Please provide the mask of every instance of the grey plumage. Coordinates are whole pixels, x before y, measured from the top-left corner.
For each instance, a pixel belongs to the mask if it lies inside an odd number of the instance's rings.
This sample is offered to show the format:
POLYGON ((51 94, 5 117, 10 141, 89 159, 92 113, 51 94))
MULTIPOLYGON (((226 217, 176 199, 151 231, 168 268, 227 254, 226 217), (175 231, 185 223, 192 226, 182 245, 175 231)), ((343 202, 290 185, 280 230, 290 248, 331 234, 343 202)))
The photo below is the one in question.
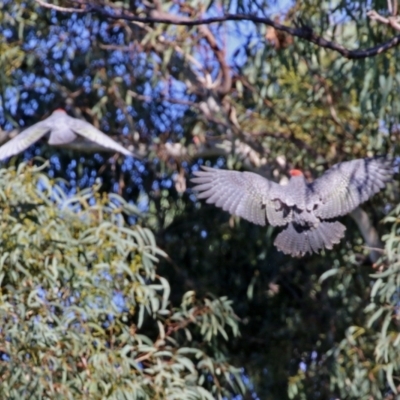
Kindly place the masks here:
POLYGON ((89 123, 85 121, 68 116, 64 110, 58 109, 53 112, 50 117, 29 127, 0 147, 0 161, 22 152, 44 136, 49 135, 48 144, 56 146, 64 146, 73 142, 80 136, 99 145, 104 149, 114 150, 128 156, 133 156, 133 154, 102 132, 89 123))
POLYGON ((308 183, 302 173, 297 170, 291 170, 291 179, 287 185, 280 185, 253 173, 222 170, 204 167, 202 171, 196 171, 192 181, 196 184, 193 189, 199 192, 198 197, 206 199, 206 203, 212 203, 233 214, 260 225, 270 224, 274 226, 281 226, 285 229, 278 234, 274 243, 281 252, 295 256, 302 256, 308 253, 317 252, 324 248, 330 249, 342 239, 346 228, 340 223, 331 219, 349 213, 384 187, 387 182, 392 178, 393 172, 392 162, 386 157, 373 157, 343 162, 335 165, 312 183, 308 183))

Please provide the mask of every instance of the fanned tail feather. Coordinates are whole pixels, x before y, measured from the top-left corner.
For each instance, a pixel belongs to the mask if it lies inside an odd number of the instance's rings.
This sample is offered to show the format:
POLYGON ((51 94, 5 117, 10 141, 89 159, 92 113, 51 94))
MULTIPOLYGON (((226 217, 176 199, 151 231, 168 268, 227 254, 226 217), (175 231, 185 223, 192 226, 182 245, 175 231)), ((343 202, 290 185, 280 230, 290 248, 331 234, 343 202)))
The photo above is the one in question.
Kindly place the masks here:
POLYGON ((344 225, 337 221, 333 222, 322 221, 316 228, 312 227, 308 229, 296 229, 294 225, 291 223, 277 236, 274 243, 277 248, 284 253, 294 256, 302 256, 308 253, 312 254, 314 252, 316 253, 323 248, 332 249, 334 244, 338 244, 343 237, 346 229, 344 225))

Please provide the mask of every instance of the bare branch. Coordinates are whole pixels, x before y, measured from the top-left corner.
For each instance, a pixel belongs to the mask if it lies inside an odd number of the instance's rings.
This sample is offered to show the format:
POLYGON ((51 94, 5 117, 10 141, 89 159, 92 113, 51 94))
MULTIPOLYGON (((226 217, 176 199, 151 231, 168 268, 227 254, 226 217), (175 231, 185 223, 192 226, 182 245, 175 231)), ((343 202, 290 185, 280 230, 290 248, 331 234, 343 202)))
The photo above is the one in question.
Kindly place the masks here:
POLYGON ((350 215, 356 223, 370 251, 369 258, 374 263, 378 260, 382 251, 383 246, 380 240, 379 235, 377 231, 373 225, 368 215, 361 207, 357 207, 350 215))
POLYGON ((398 31, 400 31, 400 27, 399 18, 398 16, 394 17, 389 17, 389 23, 392 28, 398 31))
MULTIPOLYGON (((327 40, 314 33, 312 28, 307 26, 292 27, 280 24, 279 22, 266 17, 262 17, 254 15, 238 14, 224 14, 220 16, 201 19, 191 19, 187 17, 168 14, 164 16, 157 17, 157 11, 154 10, 156 17, 142 17, 121 9, 118 12, 115 8, 111 11, 103 6, 87 2, 83 0, 74 0, 72 2, 85 6, 85 10, 79 9, 75 9, 61 8, 47 3, 42 0, 35 0, 40 4, 45 7, 65 12, 95 12, 110 19, 123 19, 131 22, 152 23, 160 23, 173 25, 192 26, 206 25, 231 21, 248 21, 273 27, 277 30, 282 31, 315 44, 320 47, 330 49, 337 52, 348 59, 361 59, 375 56, 399 45, 400 43, 400 35, 396 36, 381 44, 367 49, 360 49, 350 50, 335 42, 327 40)), ((397 24, 396 16, 388 19, 391 26, 397 29, 397 24)), ((374 19, 378 19, 377 14, 370 11, 370 18, 374 19)))
POLYGON ((377 12, 374 10, 369 10, 371 11, 367 12, 367 15, 371 20, 375 20, 379 22, 384 24, 389 25, 394 29, 398 31, 400 31, 400 18, 397 14, 397 1, 399 0, 393 0, 393 4, 391 0, 387 0, 388 6, 388 10, 391 15, 387 18, 382 16, 377 12))
POLYGON ((50 4, 42 0, 35 0, 37 3, 43 7, 55 10, 55 11, 71 13, 83 13, 89 11, 86 9, 73 8, 69 8, 61 7, 56 5, 50 4))
POLYGON ((387 0, 388 5, 388 9, 389 13, 393 16, 395 16, 397 15, 398 3, 397 5, 398 1, 399 0, 387 0), (393 1, 393 3, 391 2, 393 1))
POLYGON ((375 20, 385 24, 389 24, 389 18, 384 17, 382 16, 374 10, 371 10, 367 12, 367 16, 372 20, 375 20))

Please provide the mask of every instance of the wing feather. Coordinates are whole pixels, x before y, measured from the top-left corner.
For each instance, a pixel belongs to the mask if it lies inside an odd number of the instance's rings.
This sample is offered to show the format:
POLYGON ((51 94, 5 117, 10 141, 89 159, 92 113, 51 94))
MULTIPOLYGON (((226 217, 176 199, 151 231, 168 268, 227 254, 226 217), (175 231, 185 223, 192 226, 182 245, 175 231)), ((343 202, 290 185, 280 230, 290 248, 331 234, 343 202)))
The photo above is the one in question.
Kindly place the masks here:
POLYGON ((51 128, 47 125, 45 121, 42 121, 37 123, 26 129, 0 147, 0 161, 15 155, 21 153, 48 133, 50 132, 51 128))
MULTIPOLYGON (((274 207, 273 198, 278 196, 281 191, 281 186, 254 173, 222 170, 202 166, 203 171, 198 171, 194 172, 195 177, 190 180, 195 183, 194 190, 198 192, 198 198, 205 199, 207 203, 212 203, 230 213, 241 217, 256 224, 265 225, 267 221, 267 211, 268 207, 274 207)), ((277 218, 274 225, 285 224, 277 218)))
POLYGON ((386 183, 392 179, 393 171, 392 161, 386 157, 374 157, 354 160, 336 164, 324 174, 310 185, 311 192, 314 199, 312 205, 315 209, 315 216, 327 219, 344 215, 352 211, 359 205, 384 188, 386 183))
POLYGON ((71 118, 71 129, 77 134, 83 137, 104 147, 115 151, 123 154, 127 156, 133 156, 133 153, 126 149, 108 136, 104 133, 89 123, 85 121, 81 120, 76 120, 73 118, 71 118))

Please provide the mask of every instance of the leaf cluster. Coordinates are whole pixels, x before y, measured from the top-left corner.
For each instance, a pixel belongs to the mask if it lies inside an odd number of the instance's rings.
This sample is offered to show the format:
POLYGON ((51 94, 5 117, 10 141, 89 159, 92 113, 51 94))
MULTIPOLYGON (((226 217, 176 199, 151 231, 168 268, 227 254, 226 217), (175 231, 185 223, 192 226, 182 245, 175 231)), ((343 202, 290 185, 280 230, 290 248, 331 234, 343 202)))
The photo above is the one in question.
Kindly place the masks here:
POLYGON ((221 398, 231 391, 244 390, 239 371, 228 364, 218 352, 218 337, 228 338, 228 333, 238 334, 237 319, 227 298, 197 299, 193 293, 186 294, 180 307, 173 308, 169 302, 170 288, 167 280, 156 273, 156 262, 166 254, 158 248, 151 230, 138 226, 129 226, 124 220, 136 211, 117 195, 100 195, 95 188, 80 192, 74 197, 66 196, 58 184, 49 180, 40 168, 21 165, 16 169, 0 169, 0 223, 2 232, 0 240, 0 317, 1 323, 0 344, 1 358, 0 365, 1 397, 8 398, 60 398, 205 399, 221 398))

